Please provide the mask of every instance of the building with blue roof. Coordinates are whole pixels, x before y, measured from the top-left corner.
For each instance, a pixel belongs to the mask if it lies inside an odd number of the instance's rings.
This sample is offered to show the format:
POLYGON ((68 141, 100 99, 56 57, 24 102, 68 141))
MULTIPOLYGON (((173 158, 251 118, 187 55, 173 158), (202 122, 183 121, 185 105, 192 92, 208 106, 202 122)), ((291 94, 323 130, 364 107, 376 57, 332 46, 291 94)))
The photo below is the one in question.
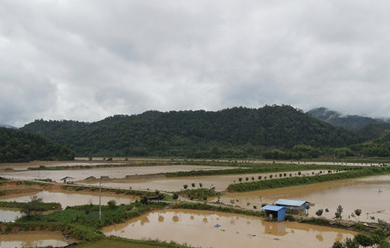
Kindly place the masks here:
POLYGON ((273 203, 276 206, 278 206, 286 208, 288 213, 300 215, 305 215, 307 214, 307 210, 306 206, 308 202, 306 201, 301 200, 283 199, 279 199, 273 203))
POLYGON ((265 218, 268 220, 275 220, 279 222, 284 220, 287 208, 279 206, 267 205, 261 208, 265 211, 265 218))

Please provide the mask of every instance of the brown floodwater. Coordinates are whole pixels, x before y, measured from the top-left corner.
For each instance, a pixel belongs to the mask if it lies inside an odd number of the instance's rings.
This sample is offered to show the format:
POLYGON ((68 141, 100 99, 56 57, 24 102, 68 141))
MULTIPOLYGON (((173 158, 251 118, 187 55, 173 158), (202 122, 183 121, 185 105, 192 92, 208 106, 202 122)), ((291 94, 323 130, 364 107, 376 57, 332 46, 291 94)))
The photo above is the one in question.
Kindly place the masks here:
MULTIPOLYGON (((98 205, 99 203, 99 196, 97 195, 80 194, 74 193, 62 193, 56 192, 42 191, 32 195, 25 195, 17 197, 11 196, 1 196, 0 200, 3 201, 29 202, 33 196, 37 196, 37 197, 42 199, 43 202, 57 202, 61 204, 62 208, 66 208, 68 206, 91 204, 98 205)), ((129 204, 135 202, 135 198, 131 196, 125 197, 126 196, 121 197, 115 196, 101 196, 101 203, 106 206, 108 201, 113 200, 118 204, 129 204)))
POLYGON ((11 222, 16 220, 16 219, 21 217, 23 215, 20 212, 13 209, 10 209, 0 208, 0 222, 11 222))
POLYGON ((227 213, 219 213, 208 211, 186 210, 166 210, 164 211, 156 211, 146 214, 122 224, 118 224, 104 228, 103 232, 108 236, 112 235, 126 238, 139 239, 154 239, 163 240, 168 242, 172 241, 197 247, 212 247, 216 248, 223 247, 274 247, 285 248, 324 247, 328 248, 332 246, 333 242, 342 240, 348 237, 352 238, 357 233, 345 230, 311 225, 294 222, 271 222, 265 221, 261 218, 227 213))
MULTIPOLYGON (((269 179, 271 175, 279 177, 280 174, 286 173, 288 177, 290 173, 293 176, 298 176, 296 172, 275 172, 273 173, 263 173, 231 175, 198 176, 196 177, 167 178, 163 179, 145 179, 135 180, 113 181, 109 181, 103 182, 103 186, 108 187, 126 189, 130 189, 128 188, 139 190, 156 190, 172 192, 182 190, 184 185, 188 185, 188 187, 192 189, 192 183, 195 183, 195 189, 200 187, 199 184, 201 183, 203 187, 208 188, 215 187, 216 191, 223 191, 227 189, 228 185, 240 182, 238 178, 242 178, 242 182, 246 182, 248 177, 248 182, 254 181, 258 181, 258 176, 262 176, 263 181, 265 177, 269 179)), ((309 176, 319 174, 319 170, 312 170, 308 171, 302 171, 301 176, 309 176)), ((93 185, 95 186, 99 184, 96 182, 91 183, 89 182, 81 182, 84 184, 93 185)))
POLYGON ((43 233, 39 232, 39 233, 12 234, 0 235, 0 247, 3 248, 27 247, 49 247, 47 246, 56 247, 63 247, 69 244, 68 243, 61 234, 51 233, 43 233))
POLYGON ((189 165, 169 165, 165 166, 141 166, 119 167, 94 168, 90 169, 62 170, 46 170, 10 171, 2 172, 1 176, 6 178, 10 178, 23 180, 44 179, 52 179, 53 181, 60 182, 61 179, 65 177, 72 177, 74 181, 78 181, 83 180, 89 177, 99 178, 103 176, 111 178, 124 178, 128 175, 141 175, 162 173, 182 171, 203 170, 212 170, 233 169, 229 167, 201 166, 189 165))
POLYGON ((386 176, 378 176, 359 179, 344 180, 331 182, 308 185, 276 189, 243 193, 230 193, 223 196, 219 199, 222 203, 232 205, 237 205, 241 207, 252 209, 255 205, 259 210, 262 203, 271 204, 279 198, 284 198, 305 200, 314 204, 309 210, 309 216, 316 216, 317 209, 324 209, 323 216, 332 219, 335 215, 336 210, 339 204, 343 207, 343 211, 342 215, 343 219, 359 220, 369 222, 375 222, 379 219, 390 222, 390 206, 389 202, 390 196, 390 175, 386 176), (357 209, 361 209, 362 213, 360 217, 353 217, 352 213, 357 209), (327 208, 330 212, 325 212, 327 208))

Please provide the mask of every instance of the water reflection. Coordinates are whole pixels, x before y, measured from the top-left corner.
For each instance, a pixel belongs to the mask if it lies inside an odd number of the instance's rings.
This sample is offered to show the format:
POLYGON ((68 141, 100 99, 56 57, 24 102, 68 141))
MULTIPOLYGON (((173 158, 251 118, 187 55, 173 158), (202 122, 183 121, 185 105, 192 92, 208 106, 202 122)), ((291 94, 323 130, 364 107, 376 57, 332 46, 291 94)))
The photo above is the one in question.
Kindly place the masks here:
POLYGON ((0 235, 0 247, 3 248, 26 247, 63 247, 69 245, 60 234, 52 234, 41 233, 37 234, 22 234, 24 235, 12 234, 0 235))
POLYGON ((103 231, 106 235, 112 235, 135 239, 149 239, 147 238, 169 241, 173 240, 179 243, 186 243, 193 246, 208 247, 278 247, 282 248, 286 247, 291 248, 300 247, 331 247, 334 241, 343 239, 347 237, 353 237, 354 233, 349 231, 316 226, 293 222, 268 222, 256 217, 240 216, 230 214, 190 210, 168 210, 151 212, 145 215, 150 222, 142 224, 142 216, 126 223, 104 228, 103 231), (161 217, 173 220, 168 222, 164 221, 160 221, 161 217))
MULTIPOLYGON (((35 196, 42 199, 43 202, 56 202, 60 203, 63 208, 70 206, 90 204, 95 204, 95 205, 99 204, 99 196, 97 195, 78 194, 72 193, 63 193, 55 192, 43 191, 33 195, 21 196, 19 197, 8 198, 4 196, 0 197, 1 202, 2 201, 30 202, 32 196, 35 196)), ((135 199, 131 197, 126 197, 102 196, 101 199, 103 205, 106 205, 109 200, 115 200, 117 204, 130 204, 131 202, 135 202, 135 199)))
POLYGON ((286 227, 285 222, 275 222, 263 221, 262 224, 263 224, 265 228, 265 232, 263 233, 268 234, 280 236, 283 236, 287 234, 286 229, 286 227))
POLYGON ((301 199, 316 204, 309 209, 309 215, 316 217, 316 211, 322 208, 323 212, 322 216, 332 220, 335 215, 338 205, 342 205, 343 209, 343 219, 357 221, 376 222, 380 219, 390 222, 390 205, 387 203, 390 198, 390 176, 378 176, 376 177, 369 177, 361 179, 346 180, 308 185, 291 187, 285 188, 251 192, 245 193, 229 194, 222 196, 220 202, 231 205, 238 205, 243 208, 252 209, 254 204, 259 209, 261 204, 265 203, 270 204, 280 198, 301 199), (362 209, 360 218, 354 214, 355 209, 362 209))

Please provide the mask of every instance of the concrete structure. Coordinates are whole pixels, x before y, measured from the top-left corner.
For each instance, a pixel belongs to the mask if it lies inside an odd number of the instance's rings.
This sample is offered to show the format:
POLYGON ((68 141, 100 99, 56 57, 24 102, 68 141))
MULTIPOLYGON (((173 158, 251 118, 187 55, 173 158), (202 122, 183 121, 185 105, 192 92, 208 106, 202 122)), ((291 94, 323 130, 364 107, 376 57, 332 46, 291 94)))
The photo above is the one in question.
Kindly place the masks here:
POLYGON ((283 221, 285 217, 285 214, 287 209, 285 207, 277 206, 267 205, 261 208, 265 211, 265 218, 268 220, 283 221))
POLYGON ((288 213, 293 214, 302 215, 306 215, 307 213, 306 204, 309 202, 301 200, 282 199, 279 199, 273 203, 276 206, 282 207, 286 208, 288 213))

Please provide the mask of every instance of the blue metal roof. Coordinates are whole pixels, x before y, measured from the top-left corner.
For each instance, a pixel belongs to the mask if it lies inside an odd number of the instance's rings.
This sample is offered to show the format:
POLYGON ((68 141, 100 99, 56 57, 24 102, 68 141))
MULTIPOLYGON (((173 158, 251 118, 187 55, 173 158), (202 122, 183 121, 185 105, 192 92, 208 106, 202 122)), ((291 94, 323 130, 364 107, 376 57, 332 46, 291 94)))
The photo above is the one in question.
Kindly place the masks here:
POLYGON ((285 207, 277 206, 267 205, 261 208, 264 210, 271 211, 279 211, 285 207))
POLYGON ((276 205, 291 206, 298 206, 296 207, 304 205, 307 201, 299 200, 283 199, 279 199, 273 203, 276 205))

